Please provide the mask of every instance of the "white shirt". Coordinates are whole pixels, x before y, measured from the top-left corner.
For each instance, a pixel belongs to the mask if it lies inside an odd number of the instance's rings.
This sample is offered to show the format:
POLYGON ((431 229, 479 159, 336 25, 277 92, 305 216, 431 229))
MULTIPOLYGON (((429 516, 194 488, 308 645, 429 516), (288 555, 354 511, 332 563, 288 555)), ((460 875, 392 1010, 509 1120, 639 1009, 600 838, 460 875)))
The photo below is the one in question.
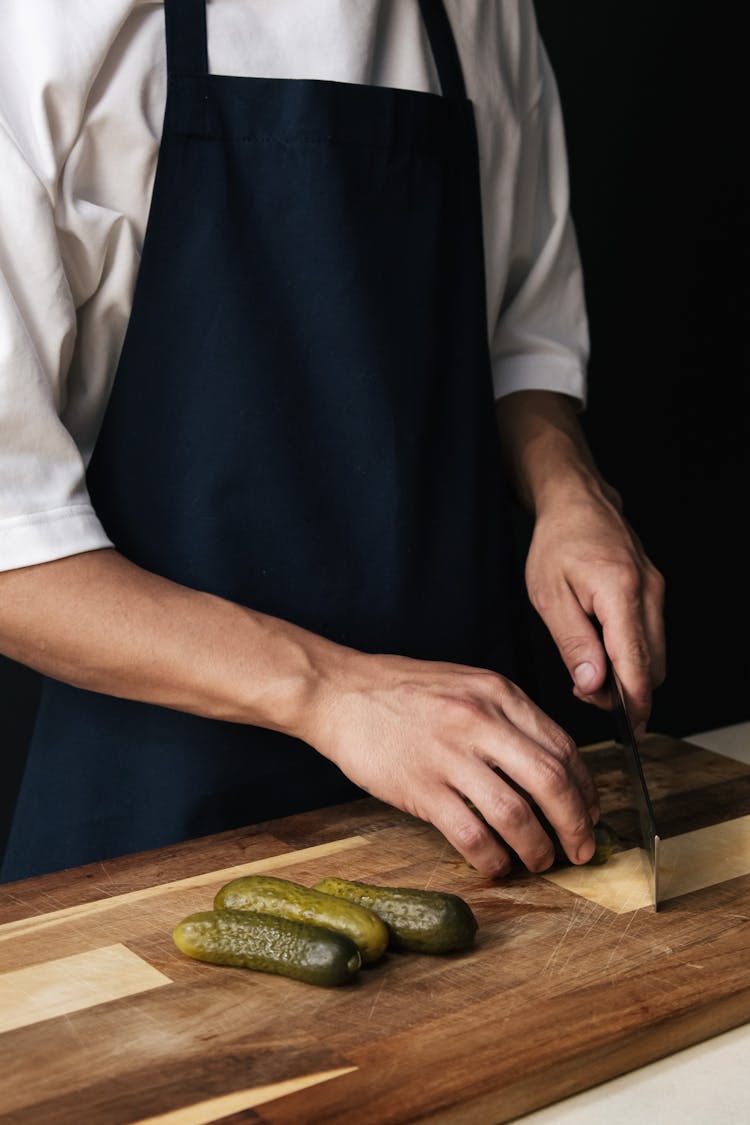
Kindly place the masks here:
MULTIPOLYGON (((156 165, 165 102, 166 72, 163 6, 158 0, 0 0, 0 569, 16 568, 111 545, 89 501, 84 474, 99 430, 128 321, 156 165)), ((555 81, 538 34, 531 0, 445 0, 478 127, 487 285, 487 324, 496 396, 525 388, 556 390, 584 401, 588 336, 579 256, 570 216, 564 132, 555 81)), ((213 73, 286 78, 312 78, 441 92, 417 0, 209 0, 208 21, 210 67, 213 73)))

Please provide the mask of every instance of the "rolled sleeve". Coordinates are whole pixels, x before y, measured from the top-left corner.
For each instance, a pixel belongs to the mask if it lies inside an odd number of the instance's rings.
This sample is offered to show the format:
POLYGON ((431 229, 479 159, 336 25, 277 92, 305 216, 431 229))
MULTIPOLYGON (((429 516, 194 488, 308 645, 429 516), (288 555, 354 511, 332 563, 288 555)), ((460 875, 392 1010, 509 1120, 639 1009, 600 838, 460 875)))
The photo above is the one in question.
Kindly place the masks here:
POLYGON ((41 512, 0 520, 0 569, 9 570, 54 560, 83 552, 112 546, 91 506, 82 504, 66 508, 41 512))
POLYGON ((587 384, 585 370, 575 359, 550 354, 534 353, 503 356, 493 363, 493 386, 496 399, 517 391, 528 390, 543 390, 564 394, 576 400, 581 408, 585 405, 587 384))
POLYGON ((493 384, 496 398, 522 389, 554 390, 576 399, 582 409, 586 401, 586 372, 589 350, 589 339, 582 273, 577 242, 569 207, 568 166, 563 122, 556 82, 547 55, 535 29, 533 49, 537 79, 537 95, 523 120, 515 184, 513 220, 507 279, 499 314, 490 339, 493 384))
POLYGON ((0 305, 0 570, 14 569, 112 545, 95 514, 87 494, 83 456, 60 418, 66 399, 65 380, 76 336, 75 310, 60 255, 49 189, 29 163, 0 117, 0 305))

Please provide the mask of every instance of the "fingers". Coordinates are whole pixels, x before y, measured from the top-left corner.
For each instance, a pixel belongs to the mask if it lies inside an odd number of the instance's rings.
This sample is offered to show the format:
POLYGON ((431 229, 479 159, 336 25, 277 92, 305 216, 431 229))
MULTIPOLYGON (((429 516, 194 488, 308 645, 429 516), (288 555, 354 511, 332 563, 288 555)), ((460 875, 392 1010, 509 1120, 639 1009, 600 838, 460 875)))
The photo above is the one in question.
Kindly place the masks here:
POLYGON ((603 626, 604 642, 623 689, 630 718, 633 728, 640 733, 644 730, 651 712, 652 700, 651 655, 645 622, 642 615, 639 596, 637 609, 632 598, 619 591, 603 609, 597 609, 597 615, 603 626))
POLYGON ((454 790, 446 787, 438 794, 434 794, 431 803, 433 808, 428 818, 456 850, 480 873, 489 878, 498 878, 510 873, 511 861, 508 852, 476 814, 454 790))
POLYGON ((603 645, 596 627, 571 588, 566 585, 545 610, 544 619, 574 683, 573 693, 577 698, 605 709, 611 709, 606 673, 606 652, 610 657, 624 689, 633 725, 644 728, 651 711, 653 688, 664 681, 666 659, 663 615, 664 583, 662 576, 643 555, 641 570, 635 567, 605 570, 602 583, 592 601, 592 609, 603 630, 603 645))
POLYGON ((594 783, 573 741, 519 690, 503 691, 502 706, 506 722, 488 727, 481 748, 485 761, 454 777, 454 784, 476 807, 490 826, 495 829, 531 871, 545 870, 554 860, 553 843, 535 816, 526 795, 541 810, 555 831, 562 847, 573 863, 584 863, 590 859, 595 849, 593 825, 599 814, 598 799, 594 783), (501 777, 492 766, 502 771, 501 777))
POLYGON ((518 688, 503 677, 486 670, 433 665, 404 658, 368 656, 355 666, 356 684, 363 668, 362 687, 334 695, 330 714, 336 718, 325 730, 329 737, 316 745, 350 777, 374 795, 434 824, 475 869, 492 878, 510 870, 510 848, 531 871, 543 870, 553 862, 555 834, 572 862, 586 862, 594 852, 593 825, 599 814, 596 787, 573 741, 518 688))
POLYGON ((637 740, 643 736, 651 713, 653 689, 663 682, 666 672, 666 658, 663 613, 664 582, 658 571, 646 560, 647 565, 639 592, 637 609, 615 605, 609 628, 605 627, 605 641, 614 667, 622 684, 630 719, 637 740))
POLYGON ((652 691, 665 677, 665 651, 663 613, 664 583, 625 517, 618 497, 605 482, 599 481, 595 487, 584 487, 572 502, 565 492, 538 515, 526 565, 526 579, 530 599, 547 626, 570 673, 576 697, 608 710, 611 706, 606 680, 606 656, 608 652, 625 692, 634 725, 645 724, 650 714, 652 691), (591 620, 592 616, 603 626, 606 654, 591 620))
POLYGON ((574 693, 581 698, 592 698, 599 692, 606 692, 606 655, 596 627, 569 586, 564 585, 541 611, 547 627, 574 682, 574 693))
POLYGON ((649 564, 647 576, 647 592, 644 602, 644 627, 650 655, 650 671, 652 688, 660 687, 666 676, 666 645, 664 623, 664 605, 665 583, 662 574, 649 564))
POLYGON ((662 575, 649 559, 638 536, 626 519, 622 521, 630 535, 640 568, 640 574, 635 586, 643 629, 649 654, 649 668, 652 689, 658 686, 665 680, 666 670, 666 649, 663 612, 664 608, 665 582, 662 575))
MULTIPOLYGON (((550 756, 566 770, 572 787, 579 794, 590 819, 595 823, 599 817, 599 795, 593 778, 573 739, 522 692, 514 686, 510 691, 506 688, 503 693, 502 706, 503 712, 511 724, 511 739, 507 744, 515 755, 520 755, 519 761, 526 760, 529 754, 535 761, 538 750, 550 756)), ((540 768, 543 774, 547 764, 543 758, 539 758, 540 768)), ((530 794, 536 797, 536 789, 528 788, 530 794)), ((504 761, 501 767, 509 773, 504 761)), ((546 810, 543 802, 537 802, 546 810)), ((507 743, 504 737, 503 746, 507 743)))
POLYGON ((528 801, 501 777, 488 768, 486 774, 477 776, 464 782, 462 787, 467 791, 466 795, 486 822, 518 856, 526 868, 532 872, 540 872, 550 867, 555 859, 554 843, 532 811, 528 801))

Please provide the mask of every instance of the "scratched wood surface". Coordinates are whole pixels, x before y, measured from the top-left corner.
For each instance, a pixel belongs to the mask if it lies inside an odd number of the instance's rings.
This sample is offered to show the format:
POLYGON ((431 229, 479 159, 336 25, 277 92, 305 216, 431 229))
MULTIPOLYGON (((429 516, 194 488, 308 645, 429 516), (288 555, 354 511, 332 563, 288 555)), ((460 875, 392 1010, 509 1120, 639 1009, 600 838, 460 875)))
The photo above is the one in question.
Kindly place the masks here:
MULTIPOLYGON (((466 1122, 487 1125, 503 1122, 750 1019, 750 840, 746 839, 750 802, 750 767, 667 737, 651 735, 643 748, 659 826, 679 851, 682 837, 727 825, 714 846, 733 850, 732 878, 669 899, 662 911, 621 908, 632 888, 624 886, 608 907, 551 879, 517 872, 504 883, 491 884, 473 873, 432 828, 369 799, 183 845, 0 887, 0 1122, 53 1125, 200 1125, 205 1122, 336 1123, 466 1122), (179 954, 171 940, 172 927, 188 912, 209 908, 217 887, 240 871, 267 870, 309 884, 328 873, 383 883, 453 890, 471 903, 480 925, 475 949, 443 958, 391 953, 348 987, 328 990, 245 971, 197 963, 179 954)), ((604 814, 621 835, 623 855, 634 845, 634 816, 618 748, 607 743, 588 754, 602 793, 604 814)), ((699 859, 711 884, 711 864, 704 846, 699 859)))

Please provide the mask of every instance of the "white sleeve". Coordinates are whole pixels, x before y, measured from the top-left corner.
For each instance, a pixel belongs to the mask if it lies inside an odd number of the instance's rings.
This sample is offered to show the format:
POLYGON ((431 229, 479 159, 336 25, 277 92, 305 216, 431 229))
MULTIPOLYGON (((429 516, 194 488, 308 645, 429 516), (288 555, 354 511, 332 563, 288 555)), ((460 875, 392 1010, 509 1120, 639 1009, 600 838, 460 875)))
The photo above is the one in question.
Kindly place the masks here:
POLYGON ((569 209, 568 167, 563 121, 555 77, 533 20, 528 24, 528 70, 533 73, 536 94, 522 121, 513 206, 513 218, 507 279, 500 311, 490 342, 495 398, 520 390, 535 389, 558 391, 575 398, 582 408, 586 399, 586 371, 589 343, 582 274, 575 233, 569 209))
POLYGON ((86 490, 84 465, 80 451, 59 417, 65 405, 65 380, 76 337, 76 312, 61 257, 50 191, 20 147, 7 121, 0 115, 0 357, 0 571, 17 568, 111 545, 93 510, 86 490))

